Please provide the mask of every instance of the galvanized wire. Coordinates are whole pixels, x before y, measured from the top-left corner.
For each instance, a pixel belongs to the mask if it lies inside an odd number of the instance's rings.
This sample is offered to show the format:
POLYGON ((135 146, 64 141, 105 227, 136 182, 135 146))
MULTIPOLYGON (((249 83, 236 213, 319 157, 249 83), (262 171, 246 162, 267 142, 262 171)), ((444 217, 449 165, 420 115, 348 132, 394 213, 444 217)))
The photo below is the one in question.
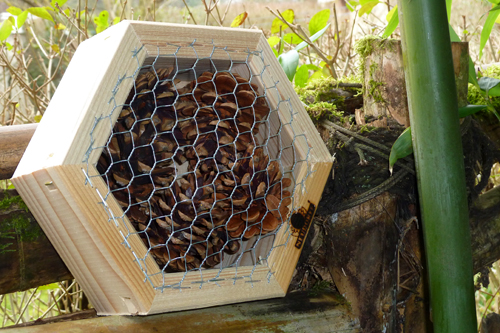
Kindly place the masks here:
MULTIPOLYGON (((268 265, 267 261, 274 250, 288 245, 292 234, 289 221, 292 214, 298 208, 297 198, 307 192, 305 182, 311 171, 309 157, 311 149, 304 134, 295 132, 294 122, 296 115, 289 99, 284 99, 280 93, 280 82, 273 78, 261 50, 255 51, 247 50, 246 61, 232 60, 233 51, 213 44, 212 55, 201 59, 196 51, 197 45, 195 40, 187 46, 167 44, 173 51, 168 54, 157 54, 150 64, 143 64, 138 60, 139 49, 131 53, 138 62, 135 72, 120 76, 110 94, 110 103, 113 107, 111 113, 97 116, 90 134, 91 142, 86 155, 87 170, 82 170, 86 177, 86 185, 93 187, 92 178, 101 177, 107 185, 107 193, 101 193, 95 188, 108 217, 108 222, 125 228, 126 233, 120 232, 125 247, 131 251, 145 278, 154 288, 162 290, 166 288, 179 289, 191 288, 197 285, 201 288, 206 283, 217 283, 225 279, 220 277, 224 269, 233 268, 235 273, 232 281, 242 280, 252 284, 258 282, 252 279, 255 269, 260 265, 268 265), (285 189, 282 185, 285 177, 291 178, 291 203, 288 216, 281 216, 282 224, 273 231, 263 235, 262 226, 257 234, 248 240, 244 239, 245 233, 255 224, 261 224, 266 215, 274 213, 268 209, 258 223, 248 223, 250 207, 259 200, 250 190, 250 201, 245 210, 238 210, 234 204, 232 196, 241 184, 234 187, 230 197, 230 215, 222 226, 214 226, 205 242, 208 244, 210 235, 219 228, 226 228, 229 221, 239 214, 247 215, 246 227, 239 237, 230 238, 227 231, 224 245, 210 256, 220 256, 220 263, 211 269, 218 270, 214 279, 204 279, 205 265, 209 256, 204 257, 199 267, 188 268, 186 254, 198 243, 193 241, 193 227, 199 216, 195 216, 189 227, 176 230, 172 222, 170 238, 164 243, 157 245, 146 231, 162 218, 174 219, 173 212, 183 204, 190 204, 197 215, 194 201, 189 198, 181 200, 174 194, 175 201, 169 216, 153 217, 152 196, 158 191, 174 191, 175 184, 191 174, 196 178, 196 170, 201 164, 214 159, 223 149, 234 147, 236 159, 230 169, 214 162, 217 172, 211 184, 199 186, 197 179, 193 194, 207 186, 212 186, 215 194, 215 180, 228 174, 231 180, 237 179, 234 168, 237 162, 245 159, 252 160, 259 149, 270 158, 264 170, 256 170, 252 162, 253 173, 248 184, 275 161, 279 164, 283 176, 279 181, 282 194, 285 189), (187 74, 197 80, 206 70, 207 65, 214 74, 211 81, 215 85, 216 75, 230 75, 236 83, 237 69, 246 68, 250 90, 257 96, 252 105, 238 108, 233 117, 222 118, 217 114, 218 119, 214 130, 200 134, 199 114, 205 112, 208 107, 201 105, 195 100, 198 107, 191 117, 181 117, 177 104, 183 96, 180 82, 187 74), (151 142, 136 146, 133 129, 140 123, 157 121, 156 117, 165 106, 174 109, 175 120, 172 128, 161 133, 154 125, 151 142), (237 134, 233 141, 225 144, 221 143, 217 130, 222 122, 231 121, 236 124, 238 112, 253 109, 254 122, 249 130, 243 132, 236 126, 237 134), (154 160, 149 172, 139 175, 133 173, 133 153, 141 149, 151 149, 154 160), (192 236, 184 256, 171 257, 168 245, 174 232, 184 232, 192 236), (159 136, 170 134, 175 142, 175 150, 169 158, 157 161, 154 144, 159 136), (117 135, 130 136, 132 146, 131 151, 125 159, 113 160, 113 148, 110 141, 117 135), (110 185, 110 170, 119 163, 124 163, 132 175, 126 186, 114 189, 110 185), (141 206, 150 212, 144 230, 135 230, 126 220, 133 206, 141 206), (140 118, 132 104, 143 95, 152 93, 156 102, 152 113, 147 118, 140 118), (103 152, 112 158, 109 166, 98 175, 89 175, 90 157, 95 152, 103 152), (170 260, 157 272, 148 272, 146 261, 158 248, 166 248, 170 260), (147 197, 140 199, 131 197, 129 188, 140 177, 148 177, 153 189, 147 197), (126 188, 128 194, 128 205, 120 216, 115 216, 108 203, 111 197, 126 188), (173 180, 167 186, 157 187, 151 172, 171 162, 173 180), (198 141, 211 134, 218 138, 217 146, 212 156, 201 157, 195 146, 198 141), (194 122, 196 126, 196 138, 189 143, 184 143, 175 136, 173 131, 181 126, 183 122, 194 122), (127 130, 117 131, 113 121, 124 108, 131 108, 135 123, 127 130), (166 283, 165 280, 169 273, 167 268, 172 261, 184 259, 185 271, 176 283, 166 283), (138 91, 136 77, 153 69, 157 81, 150 91, 138 91), (178 153, 184 153, 189 149, 193 150, 197 161, 193 170, 187 170, 174 160, 178 153), (252 139, 253 154, 243 157, 236 149, 236 140, 249 133, 252 139), (174 86, 175 100, 169 105, 159 105, 157 92, 165 85, 174 86), (128 105, 116 98, 122 84, 133 81, 133 96, 128 105), (145 256, 139 257, 128 241, 132 235, 141 235, 147 248, 145 256), (245 249, 240 248, 229 260, 223 261, 223 251, 233 241, 244 243, 245 249), (254 107, 258 98, 263 98, 269 109, 269 114, 258 121, 254 107), (110 137, 103 145, 96 145, 95 134, 100 126, 109 126, 110 137), (172 64, 173 70, 167 78, 159 78, 158 72, 165 61, 172 64), (191 65, 185 66, 179 53, 187 48, 194 54, 191 65), (238 271, 244 258, 247 262, 249 256, 253 269, 246 275, 238 271), (192 272, 199 274, 200 280, 188 283, 184 279, 192 272), (302 147, 309 147, 302 158, 295 147, 301 140, 302 147), (221 69, 221 61, 213 59, 215 53, 228 55, 221 69), (162 284, 156 286, 151 277, 161 273, 162 284), (281 159, 283 155, 293 156, 290 165, 284 165, 281 159), (306 168, 305 176, 298 180, 295 170, 306 168), (283 242, 277 242, 276 236, 283 229, 286 236, 283 242), (262 241, 272 239, 272 245, 265 250, 262 241), (274 109, 269 100, 270 93, 278 102, 274 109), (256 90, 250 83, 257 83, 260 87, 256 90), (258 127, 259 135, 253 135, 258 127), (253 60, 254 70, 249 65, 253 60)), ((223 204, 227 198, 215 199, 209 212, 213 226, 212 214, 217 204, 223 204)), ((267 197, 272 184, 266 172, 267 185, 263 198, 267 197)), ((235 93, 236 89, 226 94, 219 94, 215 87, 218 99, 235 93)), ((191 92, 193 96, 197 87, 210 81, 197 82, 191 92)), ((270 267, 268 283, 275 269, 270 267)))

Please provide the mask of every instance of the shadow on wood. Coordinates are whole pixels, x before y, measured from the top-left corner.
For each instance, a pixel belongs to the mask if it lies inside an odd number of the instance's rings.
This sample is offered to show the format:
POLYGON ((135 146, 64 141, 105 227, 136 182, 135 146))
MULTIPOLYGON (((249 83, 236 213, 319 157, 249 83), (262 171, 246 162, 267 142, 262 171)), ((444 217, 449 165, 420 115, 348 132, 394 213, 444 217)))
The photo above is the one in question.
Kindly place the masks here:
POLYGON ((80 316, 74 319, 74 315, 67 317, 65 322, 62 317, 57 317, 58 322, 39 325, 35 322, 27 325, 18 325, 4 332, 30 333, 61 332, 85 333, 95 331, 104 332, 181 332, 185 333, 194 332, 320 332, 358 332, 359 328, 346 303, 338 294, 324 292, 317 296, 311 296, 306 293, 290 293, 284 298, 250 302, 202 309, 155 315, 128 317, 119 316, 97 317, 94 311, 86 311, 87 318, 80 316))

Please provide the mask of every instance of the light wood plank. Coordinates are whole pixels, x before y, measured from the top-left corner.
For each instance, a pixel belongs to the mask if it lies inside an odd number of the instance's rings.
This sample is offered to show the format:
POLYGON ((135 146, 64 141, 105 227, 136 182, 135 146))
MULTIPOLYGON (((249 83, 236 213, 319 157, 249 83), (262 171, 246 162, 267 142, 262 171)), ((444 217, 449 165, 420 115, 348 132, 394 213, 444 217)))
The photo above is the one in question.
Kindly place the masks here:
MULTIPOLYGON (((278 233, 276 239, 275 244, 287 244, 272 251, 269 260, 269 266, 274 273, 278 282, 285 292, 288 289, 293 273, 301 253, 302 247, 299 249, 295 247, 298 236, 294 235, 290 237, 289 232, 286 228, 282 228, 278 233)), ((325 183, 329 176, 332 164, 328 162, 312 164, 311 169, 312 173, 308 176, 305 182, 307 193, 302 194, 297 204, 294 208, 298 208, 303 207, 306 211, 311 203, 315 205, 314 214, 316 210, 322 194, 325 183)))
MULTIPOLYGON (((269 268, 265 266, 257 266, 256 268, 252 267, 239 267, 237 271, 233 268, 224 269, 219 273, 218 269, 203 270, 203 279, 208 280, 212 278, 217 278, 217 282, 204 283, 200 289, 200 276, 199 272, 191 272, 187 274, 182 286, 189 289, 164 289, 163 293, 158 290, 151 309, 150 314, 168 311, 173 311, 207 307, 211 306, 256 300, 277 297, 284 297, 285 293, 280 286, 275 278, 269 274, 269 268), (237 277, 250 276, 251 273, 251 278, 246 278, 234 280, 232 278, 237 277)), ((174 273, 174 275, 182 274, 184 273, 174 273)))
POLYGON ((94 276, 95 270, 110 274, 110 281, 113 280, 112 273, 108 271, 106 261, 85 229, 78 221, 78 216, 82 214, 71 198, 65 198, 54 183, 49 186, 44 184, 52 182, 47 170, 43 169, 32 174, 13 179, 14 184, 20 193, 28 193, 23 198, 44 231, 74 276, 78 276, 78 281, 86 291, 94 306, 100 311, 106 313, 124 312, 120 306, 122 302, 113 301, 102 287, 102 281, 97 281, 94 276))
MULTIPOLYGON (((214 46, 221 48, 227 48, 233 61, 245 61, 248 55, 248 50, 254 50, 262 35, 260 30, 191 25, 150 22, 131 21, 131 25, 140 41, 144 44, 149 56, 155 56, 159 54, 171 54, 177 49, 173 46, 168 46, 167 43, 182 47, 177 52, 178 57, 191 59, 208 57, 212 55, 214 46), (196 53, 188 46, 195 42, 196 53)), ((228 59, 227 53, 219 51, 213 55, 213 59, 228 59)))
POLYGON ((75 318, 76 314, 50 318, 42 320, 42 324, 28 323, 29 327, 20 327, 27 324, 19 325, 11 329, 6 328, 6 332, 32 333, 61 332, 85 333, 93 331, 98 331, 103 333, 120 332, 152 332, 157 331, 190 333, 207 332, 291 332, 326 333, 339 332, 350 333, 359 331, 359 321, 352 315, 348 305, 339 301, 339 295, 327 292, 312 296, 306 292, 288 294, 285 298, 233 305, 143 317, 95 317, 95 313, 84 313, 92 319, 81 319, 83 314, 75 318), (43 323, 49 321, 53 323, 43 323))
MULTIPOLYGON (((138 65, 137 60, 132 57, 131 51, 141 46, 127 21, 112 27, 81 44, 76 52, 61 81, 25 153, 26 158, 22 159, 14 175, 16 177, 47 167, 64 164, 81 163, 90 145, 90 133, 96 117, 109 114, 114 105, 108 103, 111 97, 111 92, 119 77, 133 74, 138 65)), ((102 145, 108 137, 112 127, 108 124, 95 132, 95 146, 102 145)), ((117 93, 117 99, 124 100, 132 85, 134 78, 123 81, 117 93)), ((142 52, 138 55, 139 61, 143 60, 146 52, 142 52)), ((93 158, 100 156, 100 152, 94 151, 93 158)), ((120 110, 116 110, 114 120, 118 115, 120 110)))
MULTIPOLYGON (((110 220, 107 211, 100 203, 109 190, 94 166, 101 153, 101 149, 94 149, 88 154, 89 147, 95 148, 104 145, 108 139, 120 110, 119 106, 108 119, 95 123, 96 118, 110 115, 114 105, 109 99, 114 96, 117 106, 124 102, 130 91, 135 75, 144 62, 151 65, 156 55, 171 52, 168 43, 184 46, 176 55, 182 61, 188 64, 191 58, 212 56, 215 61, 209 66, 228 66, 228 56, 234 61, 248 61, 250 69, 257 73, 266 72, 261 76, 255 76, 255 81, 270 88, 268 97, 273 110, 279 106, 281 122, 287 125, 281 130, 282 140, 285 146, 294 142, 295 148, 286 150, 281 157, 285 171, 294 166, 293 174, 297 184, 306 177, 307 192, 301 189, 294 192, 296 207, 307 207, 308 200, 317 206, 331 166, 331 157, 263 36, 261 31, 125 21, 111 28, 82 44, 76 53, 56 93, 15 174, 14 182, 39 221, 72 272, 82 284, 100 314, 139 313, 153 313, 282 296, 287 288, 300 253, 293 245, 295 240, 284 225, 276 237, 275 245, 288 243, 275 249, 269 259, 269 266, 242 266, 237 269, 239 277, 252 274, 253 284, 247 281, 229 279, 236 274, 234 268, 202 270, 203 279, 223 277, 218 283, 205 283, 202 288, 194 287, 201 276, 199 272, 164 274, 152 258, 118 203, 111 195, 106 201, 109 214, 116 218, 110 220), (162 286, 181 282, 184 290, 165 289, 160 292, 162 286), (255 50, 265 56, 265 64, 258 55, 249 56, 249 51, 255 50), (151 282, 144 282, 145 276, 136 262, 141 263, 151 282), (188 47, 196 38, 196 54, 188 47), (85 186, 85 171, 93 183, 85 186), (130 76, 117 87, 118 77, 130 76), (214 50, 214 45, 227 47, 227 50, 214 50), (293 164, 308 157, 309 163, 293 164), (124 247, 124 235, 131 250, 124 247), (301 135, 307 136, 307 141, 296 138, 301 135), (288 103, 278 103, 289 99, 288 103)), ((272 133, 279 133, 280 121, 275 113, 266 127, 272 133)), ((278 140, 269 143, 269 152, 275 159, 279 152, 278 140)), ((231 69, 235 72, 249 71, 245 65, 236 65, 231 69)), ((261 133, 260 142, 266 142, 266 133, 261 133)))
MULTIPOLYGON (((63 183, 67 194, 74 200, 79 207, 83 207, 83 214, 80 218, 80 222, 93 237, 95 243, 102 247, 101 251, 106 254, 111 269, 123 280, 124 288, 120 292, 120 298, 134 300, 136 310, 129 313, 144 313, 148 311, 154 297, 154 293, 150 284, 144 281, 144 275, 130 250, 123 244, 124 240, 123 235, 127 232, 123 224, 119 223, 117 228, 113 221, 108 221, 108 215, 104 207, 98 203, 102 200, 96 190, 102 191, 101 195, 105 195, 103 182, 101 178, 94 178, 92 182, 94 186, 84 185, 86 179, 82 170, 85 165, 55 167, 57 172, 51 173, 52 179, 58 183, 63 183), (96 186, 101 182, 101 186, 96 186)), ((107 293, 116 293, 118 288, 112 285, 108 285, 107 293)), ((145 248, 141 240, 139 244, 134 244, 136 249, 145 248)), ((108 279, 108 275, 104 274, 97 278, 104 281, 108 279)), ((107 201, 110 205, 115 201, 113 197, 107 201)))

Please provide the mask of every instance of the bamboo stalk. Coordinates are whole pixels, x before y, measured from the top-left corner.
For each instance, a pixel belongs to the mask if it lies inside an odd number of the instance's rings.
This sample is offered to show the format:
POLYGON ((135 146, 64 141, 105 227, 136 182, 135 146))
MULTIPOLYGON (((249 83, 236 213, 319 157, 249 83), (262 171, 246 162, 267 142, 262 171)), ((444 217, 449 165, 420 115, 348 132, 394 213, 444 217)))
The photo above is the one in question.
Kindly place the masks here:
POLYGON ((432 0, 406 1, 399 0, 398 4, 402 33, 404 63, 409 103, 415 157, 429 281, 433 323, 435 332, 473 332, 477 330, 475 311, 471 241, 468 219, 464 165, 459 126, 457 96, 455 85, 451 47, 445 2, 432 0))

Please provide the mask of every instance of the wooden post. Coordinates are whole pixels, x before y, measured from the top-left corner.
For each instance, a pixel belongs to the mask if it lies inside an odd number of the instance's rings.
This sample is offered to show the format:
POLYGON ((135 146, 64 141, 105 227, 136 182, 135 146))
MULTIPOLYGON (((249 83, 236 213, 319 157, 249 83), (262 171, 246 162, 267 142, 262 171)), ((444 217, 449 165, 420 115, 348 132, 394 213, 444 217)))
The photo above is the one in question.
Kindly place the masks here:
MULTIPOLYGON (((423 257, 423 245, 420 232, 417 228, 416 211, 413 204, 409 205, 395 195, 385 192, 378 196, 353 208, 339 212, 333 224, 329 226, 328 235, 331 245, 329 260, 329 267, 337 287, 352 305, 354 313, 359 316, 362 329, 366 331, 377 331, 385 328, 389 331, 401 330, 405 332, 425 332, 430 324, 428 313, 428 299, 425 293, 422 265, 423 257), (414 264, 407 264, 410 257, 414 264)), ((364 110, 357 110, 356 119, 359 125, 368 125, 376 127, 409 126, 409 114, 402 54, 400 40, 372 38, 364 39, 362 50, 364 77, 364 110)), ((468 43, 453 43, 454 65, 460 107, 467 104, 468 50, 468 43)), ((390 179, 388 170, 386 177, 390 179)))
MULTIPOLYGON (((407 127, 410 125, 408 105, 404 71, 403 70, 403 60, 400 41, 388 39, 366 39, 364 43, 370 43, 369 47, 366 47, 367 52, 363 54, 364 60, 364 106, 363 110, 366 123, 378 120, 382 120, 390 123, 392 119, 398 124, 407 127)), ((468 78, 468 43, 452 43, 452 48, 455 76, 459 106, 467 106, 468 78)), ((373 124, 380 127, 381 122, 373 124)))
POLYGON ((22 125, 4 126, 0 127, 0 180, 11 178, 33 134, 38 124, 28 124, 22 125))
POLYGON ((31 213, 27 211, 24 204, 15 190, 0 191, 0 294, 4 294, 19 291, 73 278, 71 274, 35 220, 31 213))

